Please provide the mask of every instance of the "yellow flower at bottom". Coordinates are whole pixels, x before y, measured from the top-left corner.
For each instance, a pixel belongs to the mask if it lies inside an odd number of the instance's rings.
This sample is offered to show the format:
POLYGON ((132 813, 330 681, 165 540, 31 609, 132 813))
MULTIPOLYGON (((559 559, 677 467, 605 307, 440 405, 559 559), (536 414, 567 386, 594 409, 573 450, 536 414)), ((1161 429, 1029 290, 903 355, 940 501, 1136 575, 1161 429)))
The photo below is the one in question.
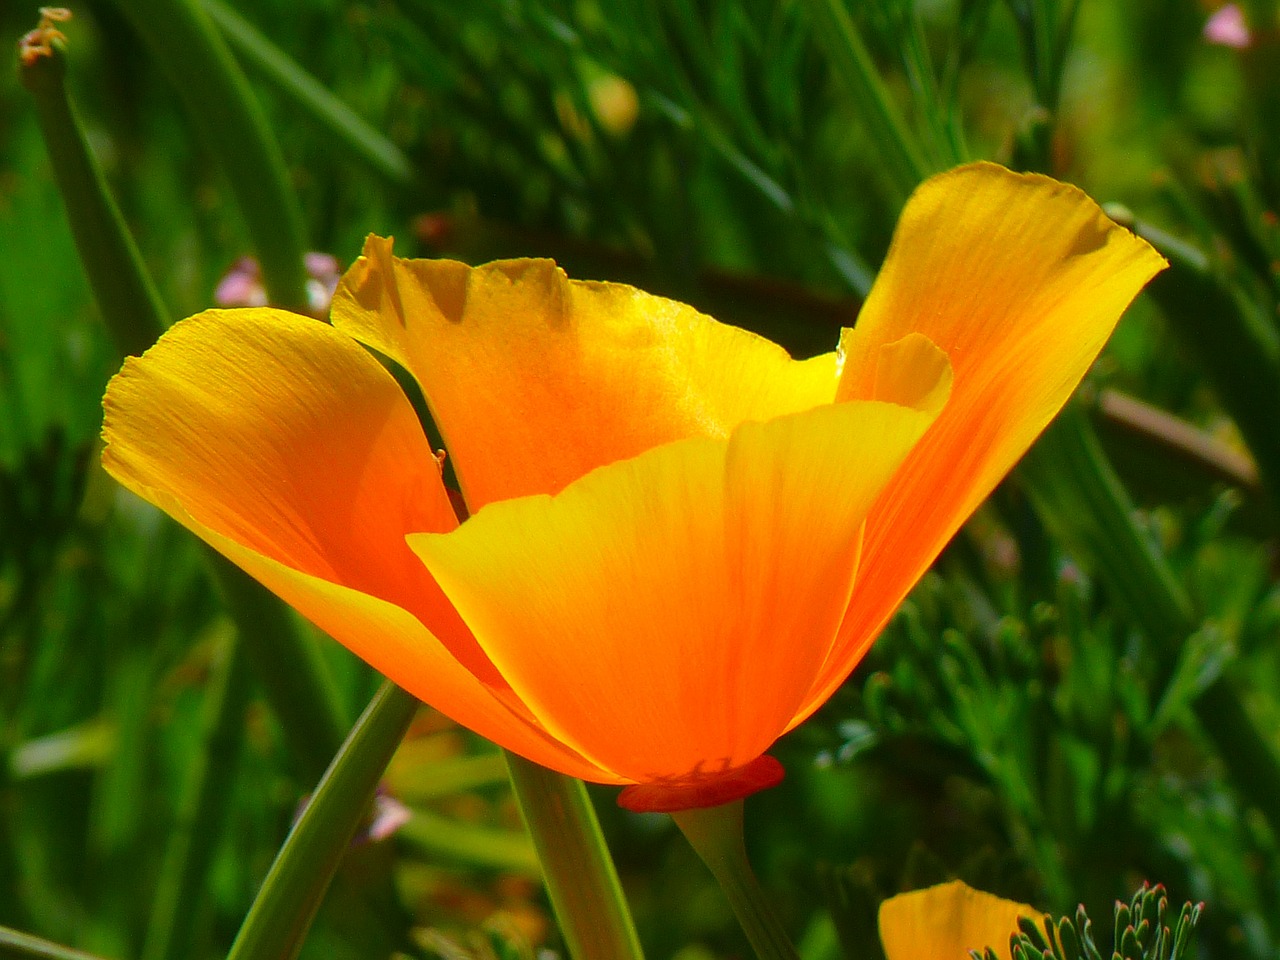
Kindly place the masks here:
POLYGON ((1037 922, 1042 914, 1028 905, 1006 900, 972 888, 960 881, 951 882, 898 895, 882 902, 879 912, 880 937, 886 960, 968 960, 971 949, 982 954, 989 946, 1000 960, 1010 960, 1009 941, 1021 916, 1037 922))
POLYGON ((844 679, 940 549, 1067 400, 1132 298, 1163 261, 1074 188, 980 163, 928 180, 907 204, 883 270, 857 322, 831 354, 795 362, 776 344, 624 285, 570 281, 549 261, 507 261, 481 266, 393 258, 390 242, 373 237, 334 295, 331 327, 270 308, 207 312, 178 324, 113 380, 106 397, 104 466, 126 487, 159 505, 388 677, 453 718, 528 759, 585 779, 628 786, 621 802, 636 809, 678 809, 723 803, 776 781, 781 769, 763 752, 816 709, 844 679), (473 516, 459 526, 411 404, 366 346, 401 364, 421 385, 473 516))

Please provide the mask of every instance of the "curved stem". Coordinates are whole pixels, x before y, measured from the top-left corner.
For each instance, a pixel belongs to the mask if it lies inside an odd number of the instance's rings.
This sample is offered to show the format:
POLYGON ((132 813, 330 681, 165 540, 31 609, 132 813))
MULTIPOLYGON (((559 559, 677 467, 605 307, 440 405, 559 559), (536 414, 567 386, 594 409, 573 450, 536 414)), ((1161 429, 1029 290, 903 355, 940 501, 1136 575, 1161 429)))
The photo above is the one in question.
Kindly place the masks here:
POLYGON ((673 818, 692 846, 717 879, 759 960, 798 960, 798 954, 749 864, 743 840, 743 801, 739 800, 721 806, 688 810, 672 813, 673 818))
POLYGON ((34 101, 36 114, 60 194, 63 200, 76 247, 107 330, 124 354, 140 355, 170 323, 168 313, 144 266, 140 252, 107 185, 104 174, 88 146, 78 115, 65 87, 66 57, 62 41, 53 41, 45 54, 22 59, 19 74, 34 101))

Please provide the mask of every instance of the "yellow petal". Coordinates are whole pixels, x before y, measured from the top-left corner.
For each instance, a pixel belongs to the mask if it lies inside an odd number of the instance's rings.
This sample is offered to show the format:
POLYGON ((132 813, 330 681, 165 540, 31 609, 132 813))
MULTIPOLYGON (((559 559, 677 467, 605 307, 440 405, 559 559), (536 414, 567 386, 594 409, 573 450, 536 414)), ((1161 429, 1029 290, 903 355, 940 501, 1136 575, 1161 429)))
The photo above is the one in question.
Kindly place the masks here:
POLYGON ((358 657, 414 695, 475 732, 535 762, 579 778, 603 782, 621 782, 548 736, 502 680, 479 679, 414 615, 393 603, 291 568, 198 525, 183 515, 180 505, 159 495, 150 499, 332 637, 339 640, 358 657))
POLYGON ((832 401, 837 383, 834 353, 799 363, 769 341, 713 320, 687 306, 622 285, 571 281, 549 260, 501 261, 473 269, 457 262, 394 259, 390 241, 372 237, 335 294, 332 310, 334 326, 396 360, 416 377, 429 402, 472 510, 492 501, 537 493, 553 493, 596 467, 684 437, 725 437, 741 421, 767 419, 832 401))
POLYGON ((1148 244, 1113 223, 1078 189, 1036 175, 1017 175, 991 164, 976 164, 933 178, 921 186, 906 205, 887 259, 854 329, 842 340, 843 370, 839 398, 854 399, 874 394, 880 379, 875 371, 884 346, 921 332, 947 355, 954 371, 954 387, 946 408, 876 504, 867 522, 863 567, 832 660, 794 724, 806 718, 839 685, 940 550, 1056 414, 1086 372, 1131 300, 1165 262, 1148 244))
POLYGON ((952 882, 895 896, 883 902, 879 911, 879 929, 886 960, 968 960, 968 950, 975 950, 981 953, 989 946, 1003 960, 1009 960, 1009 936, 1016 931, 1019 916, 1037 920, 1042 915, 1030 906, 1006 900, 969 887, 961 881, 952 882))
POLYGON ((126 487, 159 506, 267 585, 317 625, 418 696, 488 736, 545 743, 545 738, 512 712, 523 710, 403 539, 408 531, 451 529, 457 525, 434 460, 411 406, 379 363, 353 341, 321 323, 279 310, 210 311, 176 325, 140 359, 131 358, 106 391, 103 466, 126 487))
POLYGON ((451 534, 414 536, 409 539, 504 676, 549 732, 595 763, 635 782, 713 775, 753 760, 780 734, 823 662, 845 606, 857 562, 860 530, 867 508, 937 411, 858 401, 740 426, 727 441, 696 438, 670 444, 588 474, 555 497, 539 496, 490 504, 451 534))

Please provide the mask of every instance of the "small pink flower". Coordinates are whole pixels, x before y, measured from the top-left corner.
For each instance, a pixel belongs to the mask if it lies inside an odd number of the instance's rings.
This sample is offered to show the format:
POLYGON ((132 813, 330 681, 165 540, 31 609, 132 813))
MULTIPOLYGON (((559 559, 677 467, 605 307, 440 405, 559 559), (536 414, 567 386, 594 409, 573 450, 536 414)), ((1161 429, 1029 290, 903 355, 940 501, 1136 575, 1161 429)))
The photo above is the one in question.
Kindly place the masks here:
MULTIPOLYGON (((236 260, 215 289, 214 300, 220 307, 261 307, 269 304, 258 261, 249 255, 236 260)), ((329 254, 320 252, 307 252, 303 261, 308 274, 307 289, 309 312, 316 317, 326 313, 340 277, 340 266, 336 258, 329 254)))
POLYGON ((256 306, 265 306, 267 302, 266 292, 262 282, 258 261, 252 257, 247 256, 237 259, 220 281, 214 292, 214 300, 221 307, 256 306))
POLYGON ((1238 4, 1230 3, 1217 10, 1206 23, 1203 30, 1203 36, 1209 43, 1240 49, 1248 48, 1253 40, 1243 13, 1238 4))

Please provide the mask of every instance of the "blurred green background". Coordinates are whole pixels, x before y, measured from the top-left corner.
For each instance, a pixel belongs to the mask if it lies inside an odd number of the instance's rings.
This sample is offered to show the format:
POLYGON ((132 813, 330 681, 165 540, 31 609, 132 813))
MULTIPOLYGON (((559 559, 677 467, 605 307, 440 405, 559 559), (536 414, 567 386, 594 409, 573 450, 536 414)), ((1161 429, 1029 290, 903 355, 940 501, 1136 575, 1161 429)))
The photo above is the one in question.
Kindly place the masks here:
MULTIPOLYGON (((1113 902, 1147 879, 1207 905, 1199 948, 1206 957, 1273 957, 1280 946, 1280 780, 1280 593, 1275 584, 1280 435, 1280 124, 1280 31, 1272 2, 1244 4, 1245 46, 1207 40, 1208 0, 866 0, 847 7, 921 169, 912 169, 856 81, 826 0, 405 0, 363 3, 207 0, 279 142, 310 248, 352 262, 367 232, 395 235, 400 256, 554 256, 573 277, 629 281, 773 337, 799 355, 830 349, 869 287, 907 190, 925 172, 984 157, 1074 182, 1157 242, 1175 264, 1131 309, 1056 440, 1043 444, 964 529, 843 691, 777 748, 789 778, 748 803, 748 846, 807 960, 875 956, 874 904, 891 893, 951 877, 1063 914, 1082 902, 1105 929, 1113 902), (333 119, 338 102, 369 126, 333 119)), ((111 958, 223 955, 332 743, 314 728, 282 722, 253 679, 229 729, 207 726, 227 676, 232 625, 195 542, 154 510, 118 491, 96 464, 101 392, 120 360, 83 275, 31 98, 10 68, 0 72, 0 923, 111 958), (191 771, 209 763, 222 786, 215 816, 191 824, 191 771), (207 847, 207 866, 174 887, 179 842, 207 847)), ((304 957, 527 957, 558 944, 500 759, 492 747, 423 710, 385 781, 411 819, 393 838, 352 848, 304 950, 304 957)), ((69 94, 165 303, 175 317, 210 307, 218 281, 253 244, 217 152, 163 65, 174 57, 163 30, 136 29, 166 3, 78 2, 66 32, 69 94)), ((651 959, 747 956, 722 895, 666 818, 622 813, 609 790, 592 790, 651 959)), ((350 724, 378 685, 363 664, 298 624, 330 682, 338 724, 350 724)), ((15 43, 39 19, 35 6, 3 4, 0 35, 15 43)))

